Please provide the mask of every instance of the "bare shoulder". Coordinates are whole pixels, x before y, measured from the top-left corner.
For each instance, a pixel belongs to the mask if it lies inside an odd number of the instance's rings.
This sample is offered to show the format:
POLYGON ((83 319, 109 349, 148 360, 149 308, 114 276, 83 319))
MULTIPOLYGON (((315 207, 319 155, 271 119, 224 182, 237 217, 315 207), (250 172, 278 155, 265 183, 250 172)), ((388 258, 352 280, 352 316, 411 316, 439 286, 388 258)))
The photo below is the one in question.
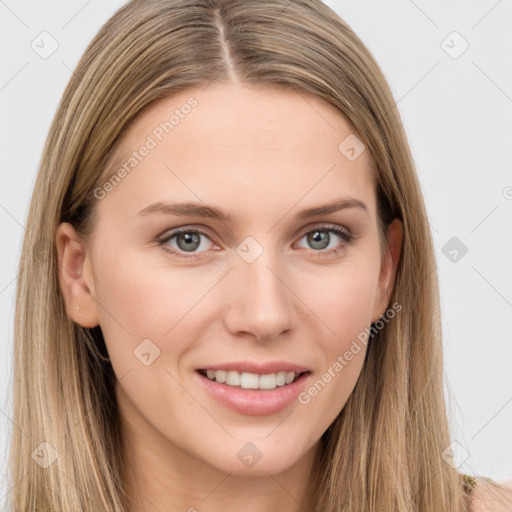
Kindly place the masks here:
POLYGON ((473 492, 473 502, 474 512, 512 512, 512 480, 496 482, 483 478, 477 478, 476 482, 476 486, 473 492))

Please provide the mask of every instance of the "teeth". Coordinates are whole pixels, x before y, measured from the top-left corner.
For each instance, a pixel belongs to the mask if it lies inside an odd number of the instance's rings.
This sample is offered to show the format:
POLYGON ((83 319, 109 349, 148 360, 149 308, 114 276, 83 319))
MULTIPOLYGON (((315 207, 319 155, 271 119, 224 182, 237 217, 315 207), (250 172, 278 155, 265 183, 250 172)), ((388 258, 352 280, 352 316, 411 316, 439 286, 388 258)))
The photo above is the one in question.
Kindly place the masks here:
MULTIPOLYGON (((259 387, 259 376, 256 374, 244 372, 240 376, 240 384, 242 388, 247 389, 258 389, 259 387)), ((237 373, 239 372, 234 372, 237 373)))
POLYGON ((277 385, 276 382, 276 375, 274 372, 273 374, 269 374, 261 375, 259 377, 258 385, 259 389, 275 389, 277 385))
POLYGON ((245 389, 274 389, 292 383, 300 373, 282 371, 275 373, 261 375, 247 372, 240 373, 236 371, 207 370, 206 375, 208 379, 231 386, 238 387, 245 389))
POLYGON ((234 371, 228 371, 227 373, 227 377, 226 384, 232 386, 240 386, 241 380, 240 374, 238 372, 234 371))

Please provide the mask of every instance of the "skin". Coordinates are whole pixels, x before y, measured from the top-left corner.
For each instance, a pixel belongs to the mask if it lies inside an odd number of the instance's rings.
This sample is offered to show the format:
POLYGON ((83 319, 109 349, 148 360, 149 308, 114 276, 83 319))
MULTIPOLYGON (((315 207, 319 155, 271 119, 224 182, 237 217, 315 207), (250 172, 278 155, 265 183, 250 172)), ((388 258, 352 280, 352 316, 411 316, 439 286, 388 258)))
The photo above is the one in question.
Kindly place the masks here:
POLYGON ((475 490, 473 491, 474 497, 473 506, 475 512, 510 512, 512 509, 512 482, 511 480, 499 482, 502 487, 498 487, 493 483, 488 481, 483 478, 477 478, 477 482, 475 490))
POLYGON ((364 359, 365 347, 305 406, 297 401, 273 415, 240 415, 214 400, 202 386, 195 370, 209 364, 244 360, 265 361, 282 360, 304 365, 311 370, 305 389, 317 380, 388 307, 402 240, 402 225, 397 219, 388 227, 386 252, 380 252, 375 194, 368 151, 351 162, 337 148, 354 129, 336 109, 313 95, 233 83, 186 90, 156 103, 135 120, 116 151, 116 162, 123 162, 172 111, 194 96, 199 103, 129 174, 96 204, 98 216, 91 243, 86 246, 69 223, 60 224, 56 237, 60 268, 59 277, 69 317, 86 328, 100 324, 117 379, 117 391, 127 458, 132 473, 125 477, 135 501, 132 511, 243 511, 308 510, 313 492, 311 476, 321 436, 338 415, 355 387, 364 359), (235 216, 232 224, 208 218, 161 213, 137 214, 156 201, 181 202, 192 201, 220 208, 235 216), (205 230, 200 247, 194 246, 195 259, 175 237, 159 246, 157 237, 181 226, 205 230), (366 209, 353 207, 303 220, 296 215, 304 209, 330 203, 341 198, 354 198, 366 204, 366 209), (321 249, 307 234, 330 223, 353 234, 350 243, 331 231, 321 232, 329 247, 321 249), (148 337, 161 353, 148 367, 134 356, 134 350, 148 337), (264 250, 256 260, 249 264, 235 250, 250 235, 264 250), (242 464, 236 453, 249 441, 261 452, 261 458, 252 468, 242 464))

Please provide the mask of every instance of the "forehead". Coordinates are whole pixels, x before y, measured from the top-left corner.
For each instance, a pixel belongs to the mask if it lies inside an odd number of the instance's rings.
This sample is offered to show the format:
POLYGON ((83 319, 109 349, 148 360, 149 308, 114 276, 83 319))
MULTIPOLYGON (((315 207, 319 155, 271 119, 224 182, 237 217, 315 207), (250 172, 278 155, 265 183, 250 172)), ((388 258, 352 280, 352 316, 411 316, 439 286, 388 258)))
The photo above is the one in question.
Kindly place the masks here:
POLYGON ((232 204, 247 205, 256 202, 262 205, 281 203, 285 206, 300 200, 302 206, 307 206, 308 200, 316 204, 328 193, 332 199, 347 195, 357 195, 371 206, 373 194, 371 161, 351 124, 336 108, 314 95, 280 87, 217 84, 187 89, 153 104, 135 119, 119 145, 110 166, 111 174, 124 166, 123 179, 109 195, 109 200, 131 200, 139 210, 150 200, 170 199, 199 200, 217 203, 231 197, 232 204))

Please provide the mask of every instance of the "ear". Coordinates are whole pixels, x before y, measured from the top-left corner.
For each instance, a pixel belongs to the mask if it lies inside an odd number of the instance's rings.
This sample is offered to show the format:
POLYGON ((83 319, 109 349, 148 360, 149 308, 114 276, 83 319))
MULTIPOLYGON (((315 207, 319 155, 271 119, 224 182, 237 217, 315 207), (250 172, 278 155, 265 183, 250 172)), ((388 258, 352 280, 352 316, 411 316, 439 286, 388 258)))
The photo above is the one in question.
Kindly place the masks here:
POLYGON ((91 328, 99 324, 92 269, 90 262, 90 257, 83 242, 72 225, 68 223, 61 223, 57 229, 56 236, 56 245, 58 256, 58 275, 60 287, 65 301, 67 315, 75 322, 84 327, 91 328))
POLYGON ((378 286, 377 296, 372 313, 372 323, 377 321, 386 311, 388 307, 395 279, 396 271, 400 257, 402 245, 403 231, 402 223, 399 219, 395 219, 388 225, 387 234, 387 242, 384 254, 382 260, 378 286))

